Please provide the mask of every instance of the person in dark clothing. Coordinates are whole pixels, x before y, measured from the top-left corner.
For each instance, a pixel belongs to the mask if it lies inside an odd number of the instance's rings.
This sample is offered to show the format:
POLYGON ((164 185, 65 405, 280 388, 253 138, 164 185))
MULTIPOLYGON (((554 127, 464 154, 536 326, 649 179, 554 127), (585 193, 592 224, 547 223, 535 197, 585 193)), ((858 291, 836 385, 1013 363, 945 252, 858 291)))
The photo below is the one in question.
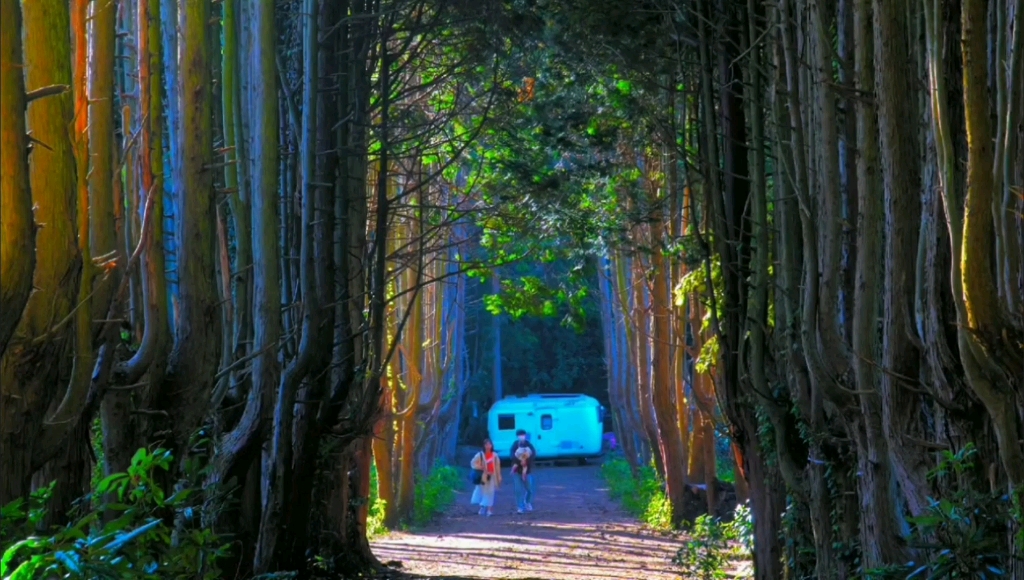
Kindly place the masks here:
POLYGON ((534 494, 534 482, 533 469, 536 456, 536 450, 528 440, 526 432, 521 429, 517 431, 517 440, 513 444, 510 453, 512 464, 512 471, 518 513, 533 511, 532 501, 534 494))

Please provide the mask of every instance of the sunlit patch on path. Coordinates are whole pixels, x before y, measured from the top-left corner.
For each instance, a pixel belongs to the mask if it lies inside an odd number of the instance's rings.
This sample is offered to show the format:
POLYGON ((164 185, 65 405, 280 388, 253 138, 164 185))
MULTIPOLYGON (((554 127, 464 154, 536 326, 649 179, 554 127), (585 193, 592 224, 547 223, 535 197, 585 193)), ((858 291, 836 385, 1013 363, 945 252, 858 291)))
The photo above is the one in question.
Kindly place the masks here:
POLYGON ((481 517, 469 503, 470 489, 460 490, 455 505, 428 527, 412 532, 396 532, 373 543, 375 554, 384 562, 401 562, 403 572, 429 576, 456 576, 470 578, 567 580, 600 579, 632 579, 655 580, 679 578, 670 560, 680 545, 679 539, 645 529, 609 499, 599 467, 545 467, 537 472, 537 495, 534 512, 520 515, 515 512, 512 481, 507 477, 500 491, 493 518, 481 517))

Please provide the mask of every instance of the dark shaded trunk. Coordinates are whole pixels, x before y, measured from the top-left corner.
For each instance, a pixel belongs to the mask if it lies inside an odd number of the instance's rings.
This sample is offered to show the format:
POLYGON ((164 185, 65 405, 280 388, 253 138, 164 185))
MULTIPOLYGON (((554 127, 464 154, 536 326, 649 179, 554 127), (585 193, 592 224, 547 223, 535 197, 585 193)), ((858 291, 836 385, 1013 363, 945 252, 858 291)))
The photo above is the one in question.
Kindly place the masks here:
POLYGON ((880 367, 885 370, 879 378, 883 432, 885 436, 895 477, 908 500, 910 514, 920 515, 926 506, 920 503, 926 486, 923 449, 903 438, 915 431, 920 415, 920 396, 911 388, 918 378, 920 363, 916 329, 913 319, 913 299, 915 295, 915 260, 918 248, 918 227, 921 219, 919 151, 916 134, 902 130, 905 119, 917 119, 915 100, 906 97, 914 90, 904 64, 913 59, 904 40, 910 37, 911 30, 906 11, 902 6, 877 0, 873 3, 875 80, 884 204, 884 277, 882 297, 883 312, 880 367))
POLYGON ((166 442, 178 458, 183 457, 189 439, 209 410, 209 400, 219 362, 222 319, 217 290, 216 215, 213 182, 211 63, 209 35, 211 12, 210 0, 187 0, 178 7, 178 61, 181 68, 176 79, 178 92, 177 110, 180 127, 171 148, 176 189, 175 202, 178 293, 175 340, 168 362, 167 379, 154 399, 156 409, 167 414, 152 427, 156 432, 167 431, 166 442))
MULTIPOLYGON (((290 568, 303 569, 310 538, 310 515, 319 449, 325 420, 332 410, 329 401, 330 386, 333 337, 335 325, 336 282, 334 261, 335 227, 334 217, 338 157, 330 152, 336 150, 337 91, 320 90, 314 97, 313 105, 316 109, 315 142, 314 181, 318 184, 313 191, 315 225, 313 235, 316 291, 318 295, 317 302, 321 307, 316 320, 318 327, 315 360, 310 369, 309 378, 299 390, 294 413, 292 475, 295 482, 289 502, 290 568)), ((336 43, 339 35, 332 33, 327 40, 322 42, 315 56, 317 63, 318 86, 331 86, 337 79, 336 43)), ((337 21, 336 3, 325 2, 320 5, 318 30, 331 30, 337 21)))
MULTIPOLYGON (((782 551, 779 539, 781 528, 781 516, 786 507, 786 497, 785 488, 778 472, 764 461, 763 449, 752 436, 741 442, 741 446, 746 449, 744 470, 749 484, 750 507, 755 523, 754 535, 755 539, 754 564, 756 580, 776 580, 782 577, 782 551)), ((757 432, 756 423, 746 426, 745 432, 753 434, 757 432)))
POLYGON ((302 133, 300 144, 301 190, 300 285, 302 312, 301 338, 297 354, 282 374, 274 409, 271 443, 265 446, 263 456, 262 512, 254 568, 258 574, 280 569, 296 568, 289 538, 301 533, 293 526, 301 526, 308 522, 308 514, 301 514, 299 522, 288 503, 311 490, 312 481, 300 481, 293 478, 295 461, 303 458, 295 456, 295 446, 305 444, 305 435, 300 432, 296 438, 295 428, 304 429, 306 418, 300 411, 297 422, 295 404, 304 381, 321 381, 322 377, 310 375, 320 369, 324 360, 322 338, 323 331, 331 328, 321 326, 321 291, 319 285, 324 279, 316 260, 329 261, 325 253, 333 238, 323 235, 324 224, 317 225, 316 219, 326 217, 317 210, 318 188, 315 175, 318 75, 318 16, 316 0, 305 0, 302 11, 303 79, 302 133))

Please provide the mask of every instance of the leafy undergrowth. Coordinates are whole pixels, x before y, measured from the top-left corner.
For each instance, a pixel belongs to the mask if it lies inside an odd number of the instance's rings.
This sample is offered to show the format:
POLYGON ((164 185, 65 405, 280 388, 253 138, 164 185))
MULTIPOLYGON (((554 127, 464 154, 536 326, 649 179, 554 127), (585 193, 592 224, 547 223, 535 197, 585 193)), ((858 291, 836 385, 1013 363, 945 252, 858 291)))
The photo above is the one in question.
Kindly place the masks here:
POLYGON ((673 561, 680 568, 681 576, 689 580, 723 580, 727 578, 750 578, 750 573, 743 571, 751 567, 737 565, 742 561, 751 559, 753 547, 753 521, 751 512, 744 503, 736 508, 734 519, 729 522, 724 522, 707 514, 700 516, 691 524, 687 526, 688 538, 678 551, 673 561))
POLYGON ((227 552, 228 543, 200 524, 199 512, 191 497, 195 487, 181 487, 169 496, 159 483, 159 472, 167 472, 172 460, 170 452, 160 449, 152 451, 140 449, 133 458, 127 473, 112 474, 96 483, 94 495, 79 503, 81 513, 69 524, 46 529, 41 527, 53 485, 37 490, 27 501, 20 499, 3 506, 0 516, 0 578, 7 580, 27 580, 41 578, 103 578, 131 580, 147 578, 215 579, 223 577, 217 563, 227 552))
MULTIPOLYGON (((459 471, 454 467, 438 463, 425 477, 417 477, 413 510, 409 523, 414 526, 424 526, 454 502, 455 498, 455 489, 461 485, 461 477, 459 471)), ((379 497, 376 465, 371 466, 371 483, 370 508, 367 520, 367 536, 372 540, 386 535, 389 531, 384 523, 386 502, 379 497)))
POLYGON ((371 465, 371 473, 369 505, 370 506, 367 518, 367 533, 368 539, 372 540, 387 534, 388 530, 384 524, 386 501, 380 498, 378 491, 379 486, 378 479, 378 473, 375 460, 371 465))
POLYGON ((641 469, 637 477, 634 477, 628 463, 622 459, 608 459, 602 466, 602 474, 609 487, 609 492, 612 498, 620 503, 626 511, 652 528, 666 531, 672 529, 672 508, 664 492, 662 483, 658 478, 653 467, 648 466, 641 469))
MULTIPOLYGON (((724 522, 709 515, 702 515, 693 522, 685 526, 685 540, 673 560, 680 570, 681 577, 690 580, 721 580, 727 578, 747 578, 753 546, 753 520, 749 508, 744 504, 737 507, 733 521, 724 522)), ((664 492, 664 488, 653 467, 644 467, 635 478, 627 462, 621 459, 611 459, 602 465, 602 473, 608 485, 611 497, 620 503, 626 511, 654 529, 665 531, 672 529, 672 509, 664 492)))

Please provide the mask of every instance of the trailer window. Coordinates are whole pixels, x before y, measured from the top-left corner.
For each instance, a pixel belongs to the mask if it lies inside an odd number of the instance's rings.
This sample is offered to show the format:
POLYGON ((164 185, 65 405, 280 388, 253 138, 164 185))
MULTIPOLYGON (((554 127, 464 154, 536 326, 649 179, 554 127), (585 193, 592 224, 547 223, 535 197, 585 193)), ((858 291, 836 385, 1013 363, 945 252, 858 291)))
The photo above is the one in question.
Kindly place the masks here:
POLYGON ((541 416, 541 430, 548 430, 552 429, 553 423, 552 415, 546 414, 541 416))
POLYGON ((515 415, 511 414, 505 415, 498 415, 498 426, 499 430, 512 430, 516 428, 515 415))

